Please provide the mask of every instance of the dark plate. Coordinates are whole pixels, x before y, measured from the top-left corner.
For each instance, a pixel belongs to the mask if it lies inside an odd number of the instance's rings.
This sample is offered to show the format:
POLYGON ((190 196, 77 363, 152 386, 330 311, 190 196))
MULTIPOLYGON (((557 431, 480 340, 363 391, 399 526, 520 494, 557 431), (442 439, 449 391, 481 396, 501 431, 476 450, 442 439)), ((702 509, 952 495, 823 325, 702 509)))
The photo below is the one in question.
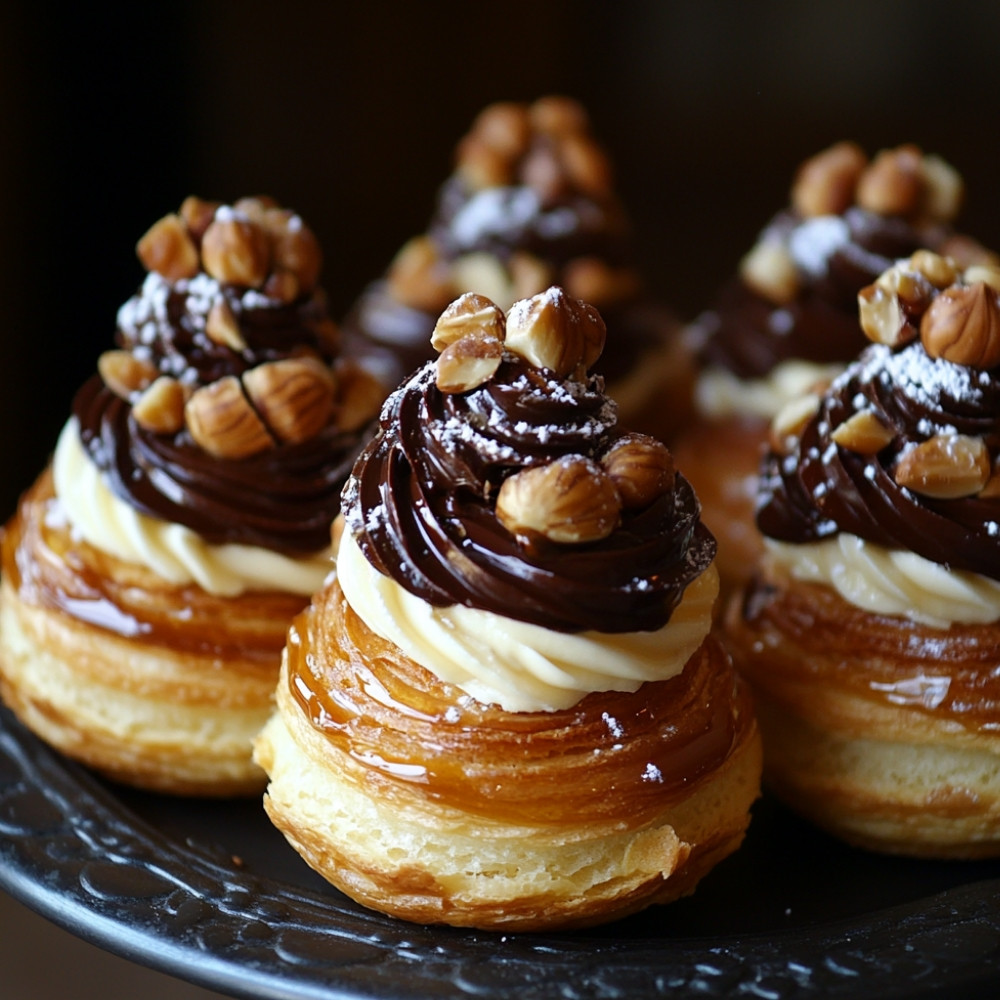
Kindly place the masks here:
POLYGON ((736 998, 996 998, 1000 984, 1000 862, 940 863, 882 857, 850 849, 812 829, 766 798, 758 803, 745 846, 706 878, 693 897, 590 932, 558 935, 505 935, 410 925, 369 912, 326 885, 303 864, 266 820, 258 802, 207 802, 156 797, 107 785, 45 747, 0 708, 0 887, 65 928, 117 954, 220 992, 248 998, 425 998, 636 1000, 667 995, 736 998))

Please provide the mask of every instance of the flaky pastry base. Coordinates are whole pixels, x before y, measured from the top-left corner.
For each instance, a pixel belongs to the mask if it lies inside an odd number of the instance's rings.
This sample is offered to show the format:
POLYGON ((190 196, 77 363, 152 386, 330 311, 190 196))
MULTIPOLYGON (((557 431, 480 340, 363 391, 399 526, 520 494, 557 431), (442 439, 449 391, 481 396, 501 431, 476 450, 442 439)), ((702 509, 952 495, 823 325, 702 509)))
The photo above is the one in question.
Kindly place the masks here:
POLYGON ((305 601, 287 594, 261 593, 219 599, 194 586, 170 586, 150 572, 101 553, 75 537, 53 514, 51 479, 47 472, 25 496, 3 535, 3 577, 0 586, 0 696, 26 726, 57 749, 114 780, 150 790, 181 795, 226 796, 260 793, 266 777, 252 759, 251 743, 270 714, 286 626, 305 601))
POLYGON ((754 580, 743 597, 730 602, 725 619, 725 637, 738 669, 752 685, 765 748, 765 785, 791 808, 851 844, 883 852, 923 857, 974 858, 1000 856, 1000 717, 1000 624, 935 629, 895 617, 867 613, 848 604, 830 587, 793 581, 775 570, 754 580))

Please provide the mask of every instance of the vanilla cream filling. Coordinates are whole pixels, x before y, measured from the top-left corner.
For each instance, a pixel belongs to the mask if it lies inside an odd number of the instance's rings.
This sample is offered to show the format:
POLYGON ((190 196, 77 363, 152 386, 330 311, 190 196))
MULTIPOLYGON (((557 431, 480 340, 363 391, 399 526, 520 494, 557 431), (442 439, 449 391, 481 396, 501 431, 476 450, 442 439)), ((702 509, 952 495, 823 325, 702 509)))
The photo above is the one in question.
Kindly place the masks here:
POLYGON ((627 633, 564 633, 461 605, 434 607, 370 566, 350 532, 344 531, 337 558, 337 576, 347 602, 366 625, 442 681, 457 686, 482 704, 495 703, 512 712, 549 711, 569 708, 591 691, 634 691, 645 681, 664 680, 679 673, 711 629, 712 607, 718 592, 718 576, 714 563, 688 587, 666 626, 656 631, 627 633))
POLYGON ((186 526, 166 522, 137 512, 107 489, 100 471, 86 453, 80 441, 77 418, 70 418, 60 435, 53 460, 55 491, 60 505, 74 532, 96 548, 123 561, 144 566, 172 585, 195 583, 210 594, 231 597, 250 590, 277 590, 309 596, 319 589, 333 565, 329 548, 305 559, 295 559, 255 546, 235 544, 211 545, 186 526))
POLYGON ((951 570, 908 551, 888 549, 847 533, 840 533, 832 539, 816 543, 794 544, 765 539, 769 559, 785 569, 796 579, 832 586, 843 599, 865 611, 900 616, 934 627, 945 628, 954 623, 983 624, 1000 620, 1000 582, 975 573, 951 570))
POLYGON ((794 359, 779 363, 766 377, 758 379, 742 379, 727 370, 719 368, 708 368, 698 378, 695 389, 695 401, 698 411, 703 417, 717 419, 733 416, 755 417, 769 421, 789 402, 807 392, 815 383, 834 379, 843 369, 843 365, 823 365, 794 359))

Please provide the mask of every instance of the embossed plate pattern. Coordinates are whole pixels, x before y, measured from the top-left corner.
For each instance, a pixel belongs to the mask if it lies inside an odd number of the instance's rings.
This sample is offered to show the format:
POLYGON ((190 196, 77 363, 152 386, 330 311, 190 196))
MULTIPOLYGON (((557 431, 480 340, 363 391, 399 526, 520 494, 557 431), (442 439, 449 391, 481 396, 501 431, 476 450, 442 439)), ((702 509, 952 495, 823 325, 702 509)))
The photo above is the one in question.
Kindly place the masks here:
POLYGON ((221 992, 245 998, 401 998, 632 1000, 663 996, 805 1000, 816 997, 875 998, 995 998, 1000 984, 1000 861, 962 865, 880 858, 844 847, 807 827, 766 799, 759 803, 746 844, 704 881, 694 897, 585 934, 552 936, 488 934, 408 925, 364 910, 330 888, 305 867, 269 825, 256 802, 205 803, 148 796, 111 787, 47 749, 0 708, 0 887, 66 928, 112 952, 221 992))

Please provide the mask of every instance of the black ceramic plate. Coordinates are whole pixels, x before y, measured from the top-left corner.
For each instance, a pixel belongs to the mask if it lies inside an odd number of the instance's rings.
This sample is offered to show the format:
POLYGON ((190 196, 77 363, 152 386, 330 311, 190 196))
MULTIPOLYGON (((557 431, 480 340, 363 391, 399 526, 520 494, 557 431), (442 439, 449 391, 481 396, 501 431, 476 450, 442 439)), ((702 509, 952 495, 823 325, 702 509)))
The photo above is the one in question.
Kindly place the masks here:
POLYGON ((759 803, 744 847, 707 877, 693 897, 584 934, 505 935, 409 925, 365 910, 330 888, 303 864, 266 820, 258 803, 175 800, 109 787, 42 745, 0 709, 0 886, 67 929, 113 952, 223 993, 249 998, 401 998, 644 1000, 651 997, 784 998, 996 998, 1000 984, 1000 863, 937 863, 880 857, 848 848, 806 826, 766 798, 759 803))

